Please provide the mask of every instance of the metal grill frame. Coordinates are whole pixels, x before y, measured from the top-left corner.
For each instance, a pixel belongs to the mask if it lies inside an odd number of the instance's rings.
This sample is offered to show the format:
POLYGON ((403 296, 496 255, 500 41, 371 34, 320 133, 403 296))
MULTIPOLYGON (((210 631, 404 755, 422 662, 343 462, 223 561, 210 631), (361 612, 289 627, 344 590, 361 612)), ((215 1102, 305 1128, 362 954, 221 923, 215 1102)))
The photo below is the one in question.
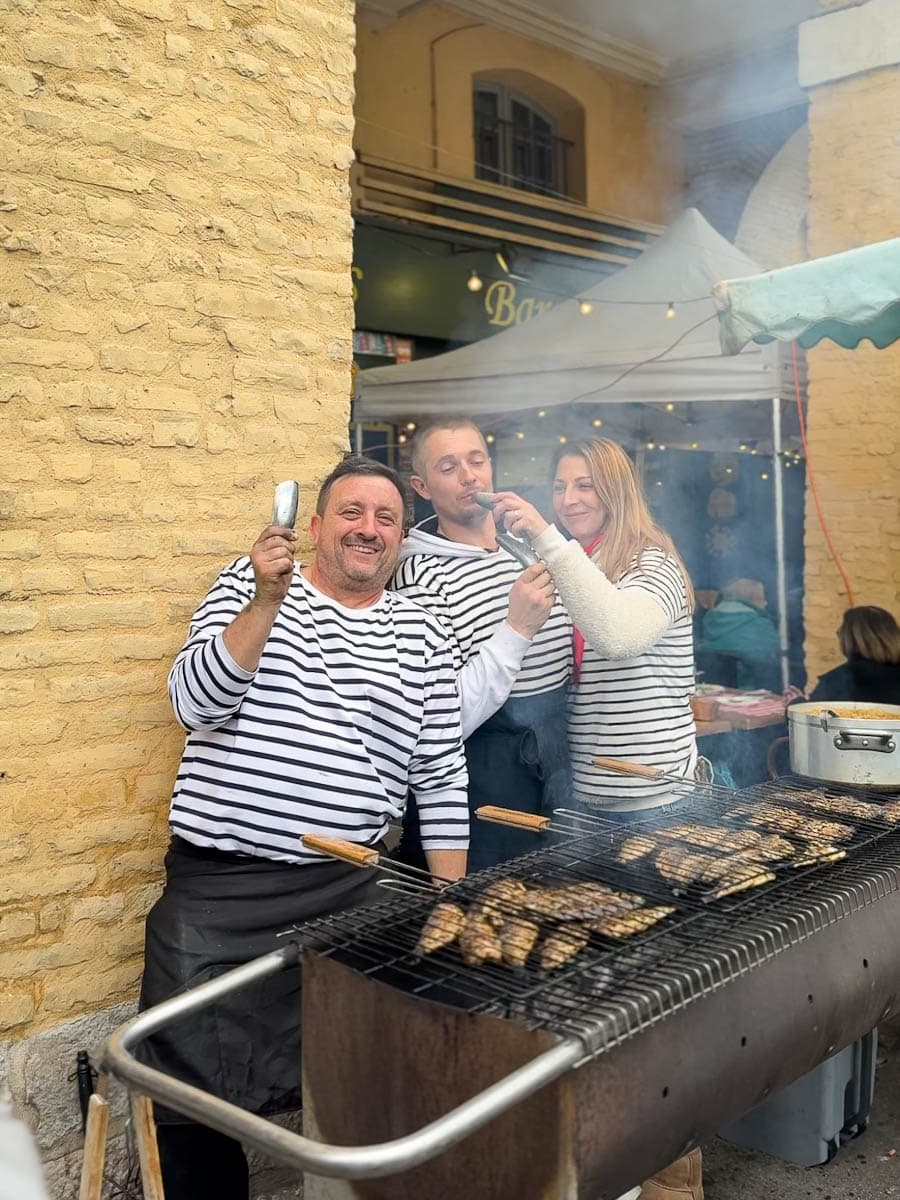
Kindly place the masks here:
MULTIPOLYGON (((656 982, 603 1001, 589 1016, 571 1023, 571 1031, 549 1050, 427 1126, 403 1137, 371 1146, 326 1145, 296 1134, 138 1062, 131 1053, 143 1039, 253 982, 297 964, 301 946, 291 938, 284 947, 142 1013, 118 1030, 104 1047, 103 1066, 133 1088, 198 1121, 238 1139, 295 1169, 338 1178, 372 1178, 403 1172, 442 1153, 538 1089, 680 1011, 845 918, 900 891, 900 828, 879 823, 864 826, 851 849, 869 849, 864 863, 858 857, 797 872, 783 894, 777 893, 778 882, 738 898, 729 911, 716 913, 703 903, 682 925, 712 916, 721 922, 722 934, 680 950, 677 964, 668 956, 659 962, 656 982), (741 916, 741 940, 734 938, 735 915, 741 916)), ((538 850, 509 864, 452 886, 460 892, 515 873, 555 852, 538 850)), ((619 957, 676 932, 675 927, 635 936, 619 949, 619 957)), ((753 796, 767 803, 786 801, 769 784, 734 795, 741 799, 753 796)), ((340 918, 323 918, 301 932, 310 945, 340 918)), ((662 817, 657 813, 618 831, 619 839, 643 827, 657 828, 662 817)), ((371 908, 352 910, 357 920, 397 910, 397 901, 371 908)), ((553 980, 553 986, 569 986, 584 964, 577 963, 553 980)), ((563 840, 560 850, 572 849, 597 835, 577 834, 563 840)), ((823 788, 875 801, 882 799, 850 788, 823 788)), ((709 790, 692 789, 698 802, 709 803, 709 790)), ((680 824, 690 810, 685 804, 676 815, 680 824)))

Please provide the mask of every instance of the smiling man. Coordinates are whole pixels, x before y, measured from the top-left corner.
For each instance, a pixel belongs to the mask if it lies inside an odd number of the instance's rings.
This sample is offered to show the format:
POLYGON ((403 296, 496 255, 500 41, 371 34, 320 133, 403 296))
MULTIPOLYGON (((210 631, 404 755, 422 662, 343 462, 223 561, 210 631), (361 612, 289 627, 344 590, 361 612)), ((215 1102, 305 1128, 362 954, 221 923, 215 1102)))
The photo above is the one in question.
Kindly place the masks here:
MULTIPOLYGON (((384 587, 396 565, 403 535, 405 496, 397 474, 372 460, 351 455, 325 479, 309 529, 316 553, 302 568, 294 564, 296 534, 272 525, 263 530, 249 554, 226 567, 193 617, 189 637, 172 667, 168 687, 176 715, 188 735, 171 805, 165 891, 148 916, 142 1005, 146 1007, 278 947, 277 933, 312 917, 372 900, 373 875, 306 849, 299 840, 305 832, 377 846, 391 821, 402 817, 409 793, 417 801, 427 862, 434 875, 453 879, 465 873, 469 815, 454 663, 439 621, 384 587)), ((298 968, 179 1024, 148 1043, 148 1062, 252 1111, 272 1113, 300 1106, 300 981, 298 968)), ((247 1166, 239 1143, 166 1110, 156 1112, 167 1200, 215 1196, 221 1200, 247 1200, 247 1166)))
MULTIPOLYGON (((440 618, 450 640, 462 704, 462 725, 469 775, 469 809, 492 803, 534 814, 547 812, 567 801, 569 786, 565 701, 571 662, 571 621, 556 596, 550 575, 540 563, 525 570, 497 541, 493 515, 474 500, 476 493, 493 489, 492 466, 483 434, 469 419, 440 419, 418 432, 414 441, 412 486, 435 509, 435 516, 416 526, 405 540, 393 587, 440 618)), ((499 825, 472 821, 468 869, 481 869, 537 847, 533 836, 499 825)), ((405 823, 403 853, 415 862, 419 854, 415 810, 411 805, 405 823)))

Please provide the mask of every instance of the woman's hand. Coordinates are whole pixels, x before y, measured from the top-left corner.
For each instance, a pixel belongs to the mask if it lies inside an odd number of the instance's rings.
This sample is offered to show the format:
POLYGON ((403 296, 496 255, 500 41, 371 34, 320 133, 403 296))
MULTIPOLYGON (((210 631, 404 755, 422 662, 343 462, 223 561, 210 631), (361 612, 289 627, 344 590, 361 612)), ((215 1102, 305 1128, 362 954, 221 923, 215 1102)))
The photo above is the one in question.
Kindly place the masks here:
POLYGON ((495 522, 513 535, 532 540, 546 530, 549 524, 535 507, 513 492, 503 491, 493 493, 494 502, 493 511, 495 522))

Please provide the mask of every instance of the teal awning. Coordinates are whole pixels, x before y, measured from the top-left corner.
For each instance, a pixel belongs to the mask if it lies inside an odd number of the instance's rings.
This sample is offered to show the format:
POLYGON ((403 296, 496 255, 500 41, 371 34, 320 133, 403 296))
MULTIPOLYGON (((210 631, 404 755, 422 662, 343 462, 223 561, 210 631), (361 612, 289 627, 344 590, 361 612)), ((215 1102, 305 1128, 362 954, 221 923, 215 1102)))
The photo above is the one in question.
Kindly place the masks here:
POLYGON ((826 337, 846 348, 854 348, 865 338, 881 349, 900 338, 900 237, 836 255, 761 274, 717 283, 712 290, 718 314, 720 342, 723 354, 736 355, 748 342, 795 341, 807 349, 826 337))

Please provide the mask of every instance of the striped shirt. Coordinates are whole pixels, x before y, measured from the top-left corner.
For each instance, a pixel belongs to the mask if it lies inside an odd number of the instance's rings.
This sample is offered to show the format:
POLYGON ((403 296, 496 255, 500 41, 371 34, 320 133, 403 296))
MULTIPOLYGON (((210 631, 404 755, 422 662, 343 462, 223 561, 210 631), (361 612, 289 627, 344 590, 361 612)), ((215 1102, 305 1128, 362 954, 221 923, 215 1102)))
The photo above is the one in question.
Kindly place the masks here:
MULTIPOLYGON (((449 554, 417 553, 401 559, 391 586, 426 609, 440 619, 448 635, 456 672, 460 671, 505 620, 508 614, 510 589, 522 573, 522 566, 502 547, 494 551, 465 548, 471 552, 464 556, 452 555, 453 542, 447 542, 449 554)), ((517 696, 537 695, 565 686, 570 676, 572 655, 570 618, 557 596, 549 617, 528 645, 509 694, 517 696)))
POLYGON ((575 794, 585 803, 614 808, 640 807, 668 793, 670 783, 652 783, 603 771, 592 764, 597 755, 629 760, 656 767, 679 776, 691 776, 696 760, 696 738, 690 698, 694 690, 694 665, 692 621, 683 579, 678 564, 660 549, 649 548, 631 566, 616 584, 618 590, 643 589, 659 603, 671 622, 659 641, 647 652, 635 658, 618 661, 606 660, 588 645, 585 649, 580 679, 572 698, 569 725, 575 794))
POLYGON ((291 863, 322 861, 322 856, 301 847, 300 836, 307 832, 373 845, 384 835, 389 821, 401 819, 410 789, 421 813, 423 845, 430 849, 465 849, 468 841, 467 773, 461 743, 459 701, 452 659, 439 623, 413 603, 386 591, 371 607, 351 610, 315 589, 297 567, 255 672, 242 669, 227 651, 221 634, 256 594, 250 558, 242 556, 224 570, 193 617, 188 641, 178 654, 168 680, 174 711, 188 735, 171 805, 170 824, 173 832, 197 845, 291 863))

